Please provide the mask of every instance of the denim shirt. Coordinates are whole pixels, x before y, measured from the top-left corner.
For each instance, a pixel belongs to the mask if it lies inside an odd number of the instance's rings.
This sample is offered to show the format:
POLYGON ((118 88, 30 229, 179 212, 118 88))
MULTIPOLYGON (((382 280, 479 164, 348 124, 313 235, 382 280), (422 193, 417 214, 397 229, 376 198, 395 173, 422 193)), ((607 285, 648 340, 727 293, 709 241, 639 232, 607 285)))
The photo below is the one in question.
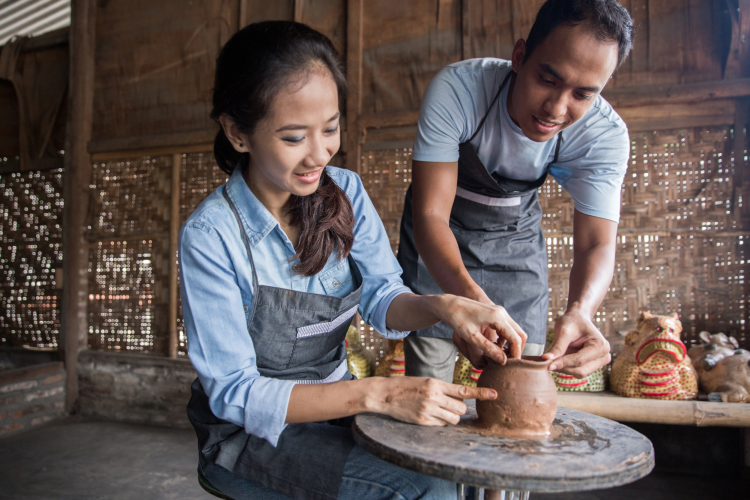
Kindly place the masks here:
MULTIPOLYGON (((243 427, 247 432, 266 439, 275 446, 283 429, 293 382, 260 376, 256 364, 256 352, 246 326, 253 299, 252 268, 235 218, 219 187, 190 216, 181 228, 179 242, 179 263, 183 313, 190 359, 209 398, 211 410, 217 417, 243 427)), ((346 259, 340 260, 334 252, 318 275, 310 277, 294 274, 293 267, 299 260, 289 261, 296 251, 275 218, 250 191, 239 170, 235 170, 226 184, 227 192, 237 208, 248 236, 260 284, 310 293, 343 296, 353 291, 351 270, 346 259)), ((327 174, 348 196, 352 204, 355 218, 354 239, 351 255, 359 267, 363 278, 362 300, 358 310, 364 320, 387 338, 403 338, 409 333, 387 329, 386 314, 393 299, 399 294, 412 292, 401 281, 402 270, 393 254, 383 225, 358 176, 354 172, 327 166, 327 174)))

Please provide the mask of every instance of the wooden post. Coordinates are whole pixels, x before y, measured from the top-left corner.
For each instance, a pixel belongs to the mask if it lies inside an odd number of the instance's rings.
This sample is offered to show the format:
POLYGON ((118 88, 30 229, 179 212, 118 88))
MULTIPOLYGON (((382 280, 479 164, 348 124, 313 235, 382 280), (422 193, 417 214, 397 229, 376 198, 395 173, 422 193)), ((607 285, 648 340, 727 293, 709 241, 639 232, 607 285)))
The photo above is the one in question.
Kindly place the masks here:
POLYGON ((347 122, 346 141, 346 167, 358 173, 360 169, 362 144, 360 139, 361 133, 359 123, 359 117, 362 111, 362 81, 363 73, 362 62, 363 40, 363 20, 364 0, 348 0, 347 9, 348 18, 347 27, 347 75, 349 87, 347 98, 347 105, 346 118, 347 122))
POLYGON ((296 22, 303 23, 304 8, 305 0, 294 0, 294 5, 293 20, 296 22))
POLYGON ((172 161, 171 204, 170 215, 169 263, 169 334, 168 355, 173 358, 177 358, 178 348, 177 318, 178 306, 178 268, 177 264, 178 240, 178 236, 180 225, 180 179, 182 159, 182 154, 174 153, 172 161))
POLYGON ((87 144, 91 137, 93 109, 94 79, 95 19, 96 5, 95 0, 73 0, 71 29, 69 41, 70 69, 65 155, 63 229, 63 286, 61 318, 60 349, 67 373, 65 408, 69 413, 72 409, 78 397, 77 370, 78 352, 87 346, 88 324, 87 319, 89 246, 86 233, 86 223, 92 167, 91 158, 87 150, 87 144))
POLYGON ((461 16, 462 22, 462 43, 461 58, 464 60, 472 58, 471 37, 470 8, 471 0, 462 0, 461 6, 462 8, 461 16))

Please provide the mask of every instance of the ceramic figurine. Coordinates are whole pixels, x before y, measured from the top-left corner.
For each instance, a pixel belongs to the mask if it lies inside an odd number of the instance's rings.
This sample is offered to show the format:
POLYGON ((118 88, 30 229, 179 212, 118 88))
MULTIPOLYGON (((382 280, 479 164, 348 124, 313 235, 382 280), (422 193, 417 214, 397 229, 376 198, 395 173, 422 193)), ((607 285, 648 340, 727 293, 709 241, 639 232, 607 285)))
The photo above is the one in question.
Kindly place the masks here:
MULTIPOLYGON (((556 372, 550 372, 558 391, 573 392, 600 392, 606 390, 607 375, 606 366, 597 370, 588 376, 584 378, 579 379, 572 376, 556 372)), ((545 352, 550 351, 554 338, 554 329, 548 329, 546 340, 545 352)))
POLYGON ((476 387, 477 381, 482 372, 482 370, 475 369, 470 361, 463 354, 459 354, 459 358, 456 363, 454 371, 453 383, 472 387, 476 387))
POLYGON ((696 345, 690 348, 688 355, 697 371, 700 367, 706 370, 710 370, 722 359, 728 356, 732 356, 739 347, 737 340, 733 337, 727 337, 724 333, 712 334, 706 331, 701 331, 699 337, 704 343, 700 345, 696 345))
POLYGON ((746 403, 750 402, 750 354, 747 350, 738 348, 738 343, 734 337, 728 337, 722 333, 712 335, 704 331, 699 335, 704 344, 693 347, 687 352, 697 373, 701 390, 707 393, 709 401, 733 402, 746 403))
POLYGON ((666 316, 654 315, 648 312, 642 312, 636 330, 629 332, 624 339, 624 349, 614 362, 612 366, 610 382, 613 391, 623 396, 630 397, 669 400, 688 400, 695 399, 697 394, 697 375, 687 354, 687 350, 680 338, 682 326, 676 313, 666 316))
POLYGON ((376 376, 388 377, 391 376, 403 376, 405 373, 404 342, 402 339, 395 341, 389 341, 390 347, 389 351, 379 362, 376 369, 376 376))
POLYGON ((347 332, 345 340, 347 351, 347 363, 350 371, 356 378, 360 379, 372 376, 374 371, 374 355, 363 346, 359 336, 359 332, 354 326, 350 326, 347 332))

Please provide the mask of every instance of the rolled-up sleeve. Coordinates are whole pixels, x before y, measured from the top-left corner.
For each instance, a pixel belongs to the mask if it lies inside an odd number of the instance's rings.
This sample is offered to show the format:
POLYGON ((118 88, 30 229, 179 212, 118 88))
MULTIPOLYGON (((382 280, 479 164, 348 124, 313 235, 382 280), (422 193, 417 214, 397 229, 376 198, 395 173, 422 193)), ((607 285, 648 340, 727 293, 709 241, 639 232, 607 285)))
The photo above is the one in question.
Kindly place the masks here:
POLYGON ((351 253, 359 268, 363 278, 363 289, 359 312, 365 322, 369 324, 383 336, 393 339, 403 338, 410 333, 386 328, 386 315, 391 303, 395 297, 403 293, 413 293, 410 289, 404 285, 401 278, 402 270, 391 249, 389 239, 382 222, 360 179, 356 174, 350 173, 349 185, 345 191, 352 201, 355 218, 354 243, 351 253))
POLYGON ((245 312, 253 299, 241 293, 230 254, 219 233, 209 226, 188 222, 180 232, 179 259, 183 314, 189 349, 189 357, 208 396, 211 409, 214 415, 244 428, 246 432, 265 439, 275 447, 284 428, 289 399, 294 382, 260 376, 257 368, 255 349, 247 329, 245 312))

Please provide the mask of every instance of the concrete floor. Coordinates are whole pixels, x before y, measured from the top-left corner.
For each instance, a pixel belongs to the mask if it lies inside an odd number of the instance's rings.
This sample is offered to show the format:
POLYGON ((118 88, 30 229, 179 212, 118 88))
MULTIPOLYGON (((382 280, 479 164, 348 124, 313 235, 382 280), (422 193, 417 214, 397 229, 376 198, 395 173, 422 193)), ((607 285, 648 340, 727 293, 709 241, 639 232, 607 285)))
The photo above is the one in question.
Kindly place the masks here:
MULTIPOLYGON (((87 420, 68 419, 19 434, 0 439, 0 499, 27 500, 84 499, 141 500, 179 499, 184 500, 213 499, 199 487, 196 476, 197 446, 194 431, 87 420)), ((540 500, 640 500, 743 499, 750 498, 750 482, 742 479, 718 479, 688 475, 672 475, 653 473, 644 479, 623 487, 597 491, 562 494, 531 494, 532 498, 540 500)))

